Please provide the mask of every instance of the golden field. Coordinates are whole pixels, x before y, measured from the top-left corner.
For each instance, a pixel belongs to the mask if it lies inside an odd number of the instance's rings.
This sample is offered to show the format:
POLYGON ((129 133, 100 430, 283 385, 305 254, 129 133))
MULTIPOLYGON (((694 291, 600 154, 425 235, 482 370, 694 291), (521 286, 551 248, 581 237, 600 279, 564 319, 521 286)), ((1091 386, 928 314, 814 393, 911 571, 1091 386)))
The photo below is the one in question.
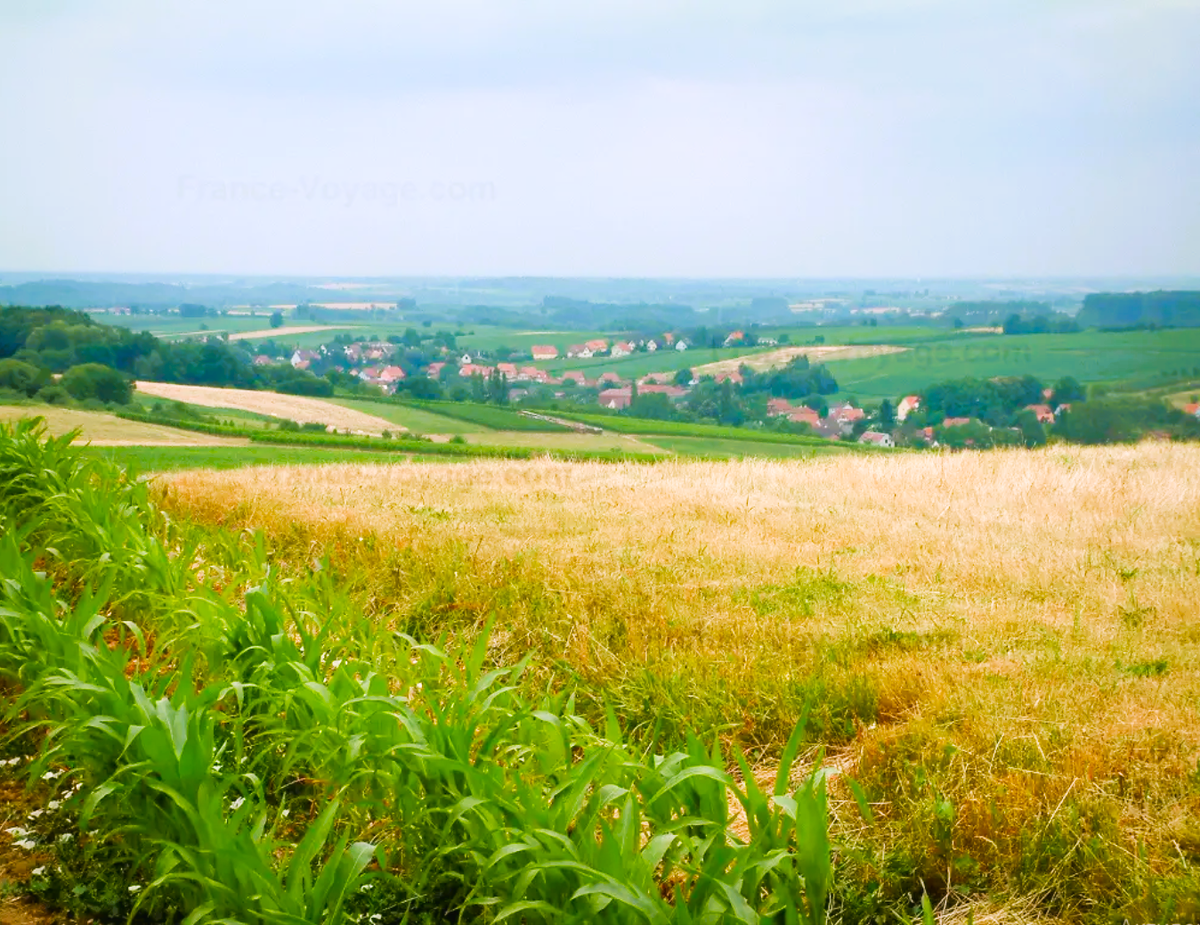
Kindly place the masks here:
POLYGON ((176 473, 162 482, 169 510, 200 521, 265 529, 283 568, 306 569, 322 555, 383 628, 429 636, 475 632, 491 617, 497 659, 532 654, 546 683, 579 685, 583 698, 611 704, 631 728, 672 738, 690 729, 739 739, 767 764, 806 709, 810 740, 826 749, 825 761, 859 786, 862 804, 841 788, 836 823, 843 875, 862 886, 853 915, 871 912, 871 889, 987 898, 1003 920, 1074 919, 1112 908, 1135 909, 1141 890, 1169 891, 1175 910, 1200 910, 1200 446, 1156 443, 1122 447, 845 457, 789 462, 609 464, 480 461, 452 465, 328 466, 176 473))
POLYGON ((136 390, 143 394, 170 401, 177 401, 205 407, 233 409, 292 420, 298 423, 321 423, 339 430, 378 435, 385 431, 402 431, 407 429, 382 418, 315 398, 264 391, 164 383, 138 380, 135 384, 136 390))
POLYGON ((806 355, 813 364, 837 360, 860 359, 907 351, 911 348, 893 345, 830 345, 826 346, 788 346, 735 358, 716 361, 694 367, 692 372, 698 376, 733 372, 744 365, 758 372, 762 372, 785 365, 797 357, 806 355))

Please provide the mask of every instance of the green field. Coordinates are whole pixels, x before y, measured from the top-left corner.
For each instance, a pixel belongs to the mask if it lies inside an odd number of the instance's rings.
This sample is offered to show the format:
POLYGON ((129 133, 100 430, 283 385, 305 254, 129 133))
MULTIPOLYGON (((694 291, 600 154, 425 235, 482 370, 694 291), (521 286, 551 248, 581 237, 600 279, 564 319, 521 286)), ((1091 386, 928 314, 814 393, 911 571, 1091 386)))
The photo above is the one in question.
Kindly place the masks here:
POLYGON ((564 432, 547 433, 491 431, 465 434, 464 438, 468 444, 487 446, 529 447, 539 449, 598 452, 615 451, 637 454, 657 453, 662 445, 657 438, 649 438, 645 441, 633 437, 616 434, 595 434, 564 432))
POLYGON ((718 457, 731 459, 744 458, 810 458, 814 456, 845 451, 837 444, 828 440, 828 446, 799 445, 759 442, 751 440, 733 440, 707 437, 669 436, 654 435, 645 437, 646 441, 658 447, 685 456, 718 457))
POLYGON ((197 468, 210 469, 230 469, 260 465, 314 465, 356 463, 377 465, 402 464, 419 460, 456 461, 455 457, 435 457, 405 456, 392 451, 373 451, 312 447, 261 445, 245 446, 132 446, 92 448, 88 452, 111 460, 122 466, 132 466, 139 472, 155 472, 197 468))
POLYGON ((864 359, 839 361, 832 368, 842 393, 864 399, 894 398, 919 391, 935 382, 956 378, 1034 375, 1048 385, 1062 377, 1071 375, 1082 382, 1117 382, 1133 379, 1152 379, 1167 374, 1184 375, 1200 365, 1200 328, 1155 331, 1032 335, 1014 336, 966 335, 957 340, 938 339, 913 343, 910 351, 864 359))
MULTIPOLYGON (((279 423, 279 418, 240 409, 211 407, 185 403, 180 403, 199 418, 235 421, 237 426, 262 427, 279 423)), ((174 406, 174 402, 140 392, 134 390, 130 410, 150 414, 157 405, 174 406)))
POLYGON ((103 313, 95 313, 91 316, 99 323, 128 328, 136 332, 147 331, 165 339, 191 334, 218 335, 224 333, 238 333, 268 329, 270 312, 260 312, 257 316, 239 315, 229 315, 199 318, 183 318, 177 315, 126 315, 103 313), (201 329, 203 324, 208 330, 201 329))
POLYGON ((423 434, 468 434, 490 429, 481 424, 463 420, 408 405, 386 402, 352 399, 336 398, 329 401, 347 408, 376 416, 402 426, 414 433, 423 434))

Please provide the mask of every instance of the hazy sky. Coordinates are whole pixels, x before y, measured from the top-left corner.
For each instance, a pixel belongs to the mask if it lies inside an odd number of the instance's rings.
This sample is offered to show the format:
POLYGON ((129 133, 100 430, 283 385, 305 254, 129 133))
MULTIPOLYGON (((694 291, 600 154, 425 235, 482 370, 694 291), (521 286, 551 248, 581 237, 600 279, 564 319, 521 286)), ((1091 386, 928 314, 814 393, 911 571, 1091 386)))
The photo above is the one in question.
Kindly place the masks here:
POLYGON ((866 275, 1050 275, 1200 273, 1200 0, 732 0, 719 4, 649 0, 492 0, 227 2, 2 0, 0 9, 0 267, 7 270, 366 274, 801 276, 866 275))

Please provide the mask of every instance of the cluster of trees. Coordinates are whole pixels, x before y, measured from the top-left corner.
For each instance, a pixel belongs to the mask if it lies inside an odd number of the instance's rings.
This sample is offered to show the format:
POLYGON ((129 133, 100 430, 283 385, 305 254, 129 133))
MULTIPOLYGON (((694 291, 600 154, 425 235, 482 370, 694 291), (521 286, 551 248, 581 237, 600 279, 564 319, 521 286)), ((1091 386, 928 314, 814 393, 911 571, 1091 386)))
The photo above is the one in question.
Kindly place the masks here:
POLYGON ((927 387, 921 395, 921 408, 911 416, 918 426, 937 425, 946 417, 965 417, 976 418, 992 426, 1011 426, 1021 409, 1031 405, 1047 403, 1052 406, 1083 400, 1086 394, 1082 385, 1072 377, 1064 377, 1053 385, 1049 399, 1044 397, 1045 385, 1033 375, 985 380, 970 378, 943 381, 927 387))
POLYGON ((213 336, 201 341, 165 342, 146 332, 136 333, 123 327, 98 324, 85 313, 56 307, 38 308, 13 307, 0 310, 0 387, 55 403, 71 398, 123 404, 130 400, 133 378, 186 384, 251 388, 268 388, 300 394, 331 395, 333 387, 328 381, 287 366, 255 368, 246 349, 213 336), (62 373, 61 381, 54 382, 54 374, 62 373))
POLYGON ((1078 333, 1081 329, 1075 319, 1061 315, 1056 317, 1045 314, 1040 314, 1030 317, 1024 317, 1017 313, 1013 313, 1007 317, 1003 324, 1003 332, 1008 335, 1031 334, 1045 334, 1050 333, 1057 334, 1078 333))
POLYGON ((1170 407, 1159 399, 1131 396, 1106 398, 1075 404, 1061 414, 1051 432, 1069 442, 1088 444, 1131 442, 1153 433, 1183 439, 1200 439, 1200 420, 1177 408, 1170 407))

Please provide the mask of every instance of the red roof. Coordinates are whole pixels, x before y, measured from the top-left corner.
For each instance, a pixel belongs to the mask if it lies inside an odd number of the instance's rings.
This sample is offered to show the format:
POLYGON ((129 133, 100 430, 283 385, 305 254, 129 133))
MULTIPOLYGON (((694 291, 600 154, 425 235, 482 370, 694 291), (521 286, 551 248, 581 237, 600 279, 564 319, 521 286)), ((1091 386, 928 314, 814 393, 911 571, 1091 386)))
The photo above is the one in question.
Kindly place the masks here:
POLYGON ((538 360, 553 359, 557 357, 558 353, 557 348, 552 345, 535 345, 530 348, 533 359, 538 360))
POLYGON ((1186 405, 1184 409, 1185 413, 1193 415, 1200 415, 1200 403, 1191 403, 1186 405))
POLYGON ((943 422, 943 427, 954 427, 967 425, 971 422, 971 418, 967 417, 946 417, 943 422))

